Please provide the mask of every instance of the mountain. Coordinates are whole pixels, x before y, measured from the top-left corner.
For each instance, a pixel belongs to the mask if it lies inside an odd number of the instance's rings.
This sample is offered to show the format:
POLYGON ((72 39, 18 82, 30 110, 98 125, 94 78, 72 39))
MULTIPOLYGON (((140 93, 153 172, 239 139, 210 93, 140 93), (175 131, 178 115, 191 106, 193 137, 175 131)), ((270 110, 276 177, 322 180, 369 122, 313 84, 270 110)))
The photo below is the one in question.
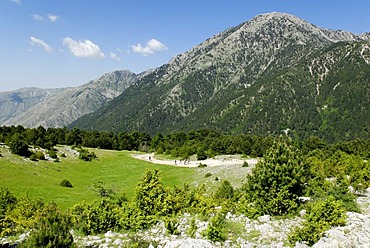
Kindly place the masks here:
POLYGON ((18 90, 12 91, 0 92, 0 124, 4 123, 4 122, 13 118, 21 113, 28 111, 31 108, 41 102, 62 92, 67 89, 60 88, 62 89, 50 89, 28 88, 23 88, 18 90))
POLYGON ((10 118, 3 118, 3 125, 22 125, 26 127, 35 127, 39 126, 50 127, 62 127, 69 124, 81 116, 96 110, 106 103, 119 95, 130 86, 130 84, 147 73, 138 74, 125 70, 119 70, 105 74, 97 79, 89 82, 81 86, 62 90, 53 95, 49 95, 41 99, 28 109, 10 118))
POLYGON ((339 138, 353 138, 369 134, 368 126, 370 114, 369 109, 370 52, 367 34, 359 36, 346 31, 337 31, 320 28, 292 15, 280 13, 269 13, 257 16, 251 20, 220 33, 188 51, 175 57, 169 62, 137 81, 119 96, 95 112, 82 117, 70 126, 86 129, 94 129, 118 132, 136 130, 145 131, 153 134, 157 132, 186 131, 199 128, 210 128, 233 133, 245 132, 263 134, 278 134, 289 131, 298 136, 320 135, 332 140, 339 138))

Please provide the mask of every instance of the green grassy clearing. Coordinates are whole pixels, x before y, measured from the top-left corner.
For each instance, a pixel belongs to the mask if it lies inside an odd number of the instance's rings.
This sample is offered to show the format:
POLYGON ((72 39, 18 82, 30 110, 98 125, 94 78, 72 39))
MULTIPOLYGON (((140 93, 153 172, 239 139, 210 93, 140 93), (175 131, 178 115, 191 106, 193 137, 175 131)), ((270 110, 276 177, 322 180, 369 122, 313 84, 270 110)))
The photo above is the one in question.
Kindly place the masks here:
POLYGON ((181 186, 186 182, 192 183, 196 177, 197 172, 195 168, 187 168, 164 165, 159 165, 133 158, 127 151, 113 151, 94 149, 88 149, 93 151, 97 154, 98 159, 90 162, 86 162, 77 158, 75 155, 64 153, 68 147, 57 147, 58 151, 58 157, 62 153, 66 154, 67 158, 61 158, 61 162, 57 162, 43 161, 33 162, 11 154, 4 148, 0 148, 0 153, 4 156, 0 158, 0 187, 6 187, 17 197, 23 196, 27 194, 32 198, 42 198, 47 201, 53 201, 64 209, 82 201, 90 202, 98 198, 97 193, 91 190, 94 181, 100 180, 104 182, 107 187, 115 189, 118 194, 124 193, 127 197, 131 197, 138 182, 143 175, 146 169, 158 169, 161 173, 162 181, 166 187, 171 187, 174 185, 181 186), (60 183, 64 178, 72 182, 73 188, 60 187, 60 183))

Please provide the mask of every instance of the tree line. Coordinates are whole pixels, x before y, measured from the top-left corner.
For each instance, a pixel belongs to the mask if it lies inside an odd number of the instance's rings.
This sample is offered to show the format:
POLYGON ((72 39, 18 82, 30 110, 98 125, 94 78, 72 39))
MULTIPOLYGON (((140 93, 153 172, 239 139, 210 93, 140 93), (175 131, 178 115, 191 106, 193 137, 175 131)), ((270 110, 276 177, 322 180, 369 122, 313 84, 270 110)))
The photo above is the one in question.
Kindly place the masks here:
MULTIPOLYGON (((83 130, 76 128, 70 130, 65 127, 61 128, 50 128, 46 129, 41 126, 34 128, 27 128, 20 125, 16 126, 0 126, 0 142, 9 145, 13 153, 25 156, 30 156, 29 146, 40 147, 52 151, 55 145, 66 145, 114 150, 131 150, 147 152, 155 152, 159 154, 166 154, 183 159, 188 158, 193 155, 197 155, 199 160, 225 154, 242 154, 246 156, 257 157, 262 157, 263 155, 279 137, 277 136, 262 136, 247 134, 231 135, 208 129, 192 130, 188 132, 174 132, 167 134, 158 133, 152 136, 147 133, 137 131, 116 133, 96 130, 92 131, 83 130)), ((343 141, 335 143, 327 143, 319 137, 315 136, 311 136, 305 140, 293 140, 286 136, 294 146, 306 153, 319 149, 324 149, 333 151, 340 150, 350 154, 359 155, 365 159, 370 157, 370 139, 357 139, 349 141, 343 141)))

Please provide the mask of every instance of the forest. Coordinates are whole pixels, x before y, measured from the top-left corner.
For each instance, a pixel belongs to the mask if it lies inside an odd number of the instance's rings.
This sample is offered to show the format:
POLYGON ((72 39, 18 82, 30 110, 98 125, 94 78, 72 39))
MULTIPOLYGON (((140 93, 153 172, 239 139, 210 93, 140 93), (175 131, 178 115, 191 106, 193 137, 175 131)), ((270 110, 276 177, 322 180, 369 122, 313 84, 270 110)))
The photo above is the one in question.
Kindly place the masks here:
MULTIPOLYGON (((35 154, 30 147, 42 147, 52 157, 57 145, 67 145, 81 149, 80 158, 87 161, 95 158, 93 152, 89 152, 87 148, 142 151, 169 155, 175 158, 185 159, 193 155, 199 160, 222 154, 241 154, 248 157, 262 157, 250 174, 246 174, 247 181, 239 188, 233 188, 230 182, 224 180, 214 192, 207 191, 205 184, 194 188, 185 183, 182 187, 164 187, 161 178, 161 172, 157 170, 147 170, 137 185, 132 198, 117 194, 103 183, 94 185, 100 200, 77 203, 66 211, 62 210, 54 203, 31 199, 27 196, 17 198, 6 188, 0 189, 0 237, 6 237, 31 231, 27 240, 21 243, 19 247, 78 247, 70 230, 84 235, 102 234, 108 231, 128 232, 130 240, 126 247, 140 247, 149 245, 146 240, 138 240, 134 235, 135 231, 148 229, 159 222, 163 222, 169 235, 178 235, 179 216, 186 213, 191 214, 189 226, 185 233, 192 238, 197 230, 196 219, 208 221, 208 226, 202 233, 205 239, 220 243, 239 235, 240 229, 234 227, 226 217, 230 213, 254 219, 264 215, 275 217, 293 218, 305 209, 303 226, 290 231, 286 244, 293 247, 297 241, 311 245, 318 241, 326 230, 332 227, 345 225, 347 211, 361 212, 355 200, 359 196, 370 186, 370 167, 368 163, 370 156, 370 139, 359 139, 328 144, 318 137, 311 137, 306 140, 297 140, 284 136, 229 135, 206 129, 150 136, 149 134, 136 132, 114 134, 114 133, 62 128, 42 128, 7 127, 3 126, 0 130, 0 142, 9 147, 12 153, 37 161, 45 154, 35 154)), ((64 187, 69 187, 68 182, 64 182, 64 187)))

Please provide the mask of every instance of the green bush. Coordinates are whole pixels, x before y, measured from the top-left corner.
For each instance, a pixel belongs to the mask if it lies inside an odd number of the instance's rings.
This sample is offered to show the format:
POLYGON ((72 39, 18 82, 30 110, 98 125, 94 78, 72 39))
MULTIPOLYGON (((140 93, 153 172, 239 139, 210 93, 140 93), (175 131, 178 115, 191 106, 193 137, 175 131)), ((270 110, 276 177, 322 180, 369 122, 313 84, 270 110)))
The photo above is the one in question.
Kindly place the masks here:
POLYGON ((63 213, 57 208, 55 204, 49 204, 40 214, 34 226, 33 230, 28 238, 20 247, 75 247, 73 243, 73 237, 70 232, 71 226, 71 220, 69 216, 63 213))
POLYGON ((197 149, 197 160, 203 160, 207 159, 207 155, 204 148, 200 147, 197 149))
POLYGON ((204 233, 207 238, 212 241, 217 242, 222 242, 226 240, 227 238, 227 231, 225 227, 226 227, 225 215, 223 212, 219 212, 212 218, 211 219, 207 228, 204 233))
POLYGON ((12 136, 9 146, 10 150, 13 154, 17 154, 17 155, 29 157, 31 154, 31 152, 27 149, 29 148, 28 145, 18 133, 17 133, 12 136))
POLYGON ((244 161, 242 167, 249 167, 249 165, 247 161, 244 161))
POLYGON ((215 194, 215 198, 222 201, 229 199, 232 199, 234 196, 234 189, 228 180, 223 180, 221 185, 217 190, 215 194))
POLYGON ((57 154, 56 153, 53 149, 48 151, 48 156, 49 154, 50 158, 55 159, 57 158, 57 154))
POLYGON ((73 188, 73 187, 72 183, 68 180, 67 179, 63 179, 60 184, 60 186, 71 188, 73 188))
POLYGON ((247 195, 251 202, 255 202, 259 212, 263 214, 278 215, 289 214, 296 210, 299 204, 299 200, 298 197, 302 195, 303 187, 303 160, 299 152, 292 147, 282 142, 275 142, 273 145, 264 157, 255 167, 252 171, 252 174, 247 176, 247 182, 244 187, 247 195))
POLYGON ((167 230, 169 234, 173 235, 177 235, 178 233, 178 229, 177 229, 179 225, 179 224, 178 220, 175 217, 171 216, 173 217, 168 217, 164 219, 164 223, 165 227, 167 230))
POLYGON ((114 193, 115 193, 113 188, 111 188, 107 187, 103 181, 94 181, 93 184, 92 190, 98 193, 99 196, 104 198, 108 198, 113 197, 114 193))
POLYGON ((207 164, 203 164, 201 162, 198 166, 198 168, 203 168, 207 167, 207 164))
POLYGON ((94 152, 90 152, 89 150, 81 148, 80 150, 79 148, 79 158, 85 161, 92 161, 92 160, 97 158, 96 154, 94 152))
POLYGON ((212 173, 209 172, 205 174, 205 178, 207 178, 213 175, 212 174, 212 173))
POLYGON ((35 201, 30 199, 27 195, 24 197, 20 198, 4 213, 2 221, 0 221, 0 236, 6 236, 18 234, 32 229, 33 228, 38 217, 44 208, 45 206, 44 202, 40 200, 35 201))
POLYGON ((120 221, 120 215, 122 214, 120 208, 117 204, 110 200, 106 198, 102 198, 100 201, 96 201, 91 204, 78 204, 73 207, 71 211, 72 219, 75 227, 80 230, 87 235, 104 233, 110 230, 116 230, 121 228, 120 221))
POLYGON ((307 212, 304 217, 305 221, 303 227, 295 230, 289 235, 288 239, 291 245, 294 246, 296 242, 304 242, 311 246, 319 240, 322 236, 325 231, 329 229, 333 226, 341 226, 345 225, 345 220, 346 216, 345 214, 346 210, 344 207, 342 202, 337 200, 336 200, 331 196, 324 200, 319 200, 315 202, 309 204, 307 212))
POLYGON ((163 154, 164 152, 162 147, 159 147, 156 152, 158 154, 163 154))

